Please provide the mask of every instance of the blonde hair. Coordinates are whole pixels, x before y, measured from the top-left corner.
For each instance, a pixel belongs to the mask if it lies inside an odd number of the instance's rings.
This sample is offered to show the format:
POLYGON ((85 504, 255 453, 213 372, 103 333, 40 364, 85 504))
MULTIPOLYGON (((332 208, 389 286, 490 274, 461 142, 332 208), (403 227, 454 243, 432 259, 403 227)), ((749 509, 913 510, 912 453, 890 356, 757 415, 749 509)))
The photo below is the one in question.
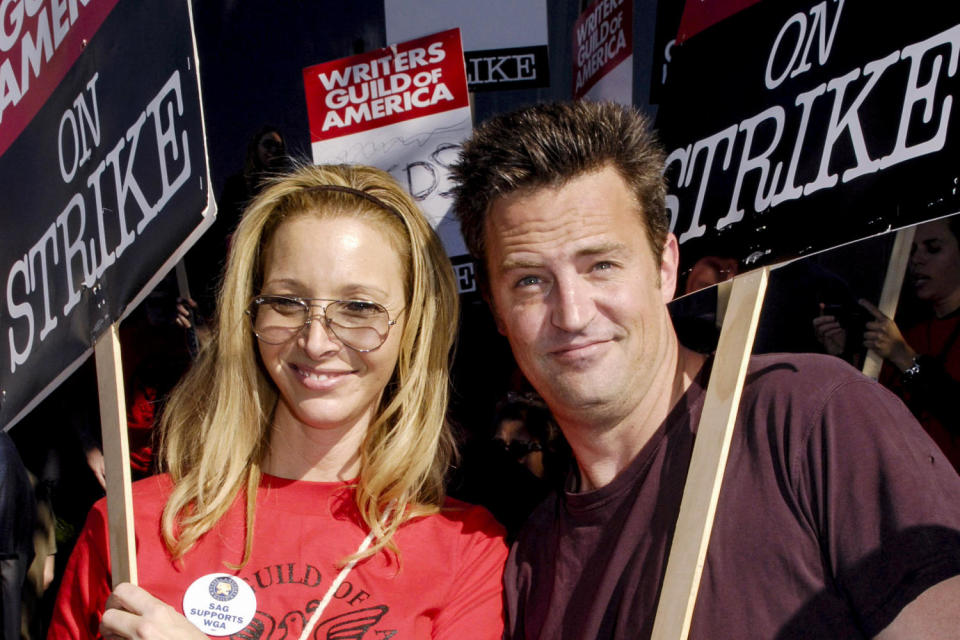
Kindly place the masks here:
POLYGON ((456 329, 458 303, 452 269, 439 240, 413 201, 387 173, 369 166, 302 166, 271 181, 247 209, 235 233, 218 300, 218 314, 211 340, 169 399, 161 423, 160 458, 175 485, 162 513, 162 536, 173 558, 179 558, 225 514, 242 491, 246 498, 246 543, 238 568, 248 561, 252 547, 255 502, 273 414, 278 401, 277 390, 258 362, 256 343, 245 318, 246 305, 259 292, 264 268, 264 252, 277 229, 286 221, 300 216, 357 217, 376 223, 394 243, 405 269, 406 303, 399 354, 393 377, 384 391, 378 413, 361 444, 361 468, 355 498, 361 516, 377 540, 361 557, 373 555, 385 547, 393 549, 392 536, 406 520, 436 512, 444 499, 443 478, 455 449, 445 418, 448 395, 448 367, 456 329), (323 188, 330 185, 361 191, 373 197, 323 188))

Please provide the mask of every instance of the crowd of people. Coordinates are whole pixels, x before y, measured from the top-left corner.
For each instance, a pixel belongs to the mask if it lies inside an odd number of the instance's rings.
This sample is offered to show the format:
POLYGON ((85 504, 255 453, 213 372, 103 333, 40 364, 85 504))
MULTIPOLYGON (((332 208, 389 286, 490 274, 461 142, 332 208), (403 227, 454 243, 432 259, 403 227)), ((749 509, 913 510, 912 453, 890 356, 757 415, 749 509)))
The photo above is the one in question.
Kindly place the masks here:
POLYGON ((816 336, 830 354, 841 356, 850 352, 850 344, 858 342, 885 359, 880 380, 901 398, 960 473, 960 413, 954 403, 960 387, 960 257, 960 214, 917 225, 909 258, 905 302, 909 325, 903 331, 894 319, 887 317, 870 301, 861 299, 859 303, 867 316, 866 322, 854 328, 831 313, 825 313, 813 320, 816 336))
MULTIPOLYGON (((163 303, 165 323, 197 332, 195 360, 183 360, 184 375, 150 375, 140 389, 151 467, 133 488, 139 583, 112 586, 107 504, 97 501, 73 542, 50 618, 49 638, 362 637, 463 638, 646 638, 652 629, 714 357, 681 344, 667 309, 680 284, 678 241, 668 229, 662 150, 639 112, 608 102, 540 104, 495 117, 473 131, 453 169, 455 212, 476 263, 496 328, 507 339, 519 369, 516 384, 458 459, 447 406, 459 308, 452 270, 438 238, 409 195, 387 173, 364 166, 292 166, 284 159, 282 134, 268 126, 254 136, 233 204, 209 239, 197 298, 163 303)), ((909 267, 913 296, 930 309, 904 332, 868 302, 862 342, 889 362, 880 385, 843 362, 853 332, 824 306, 810 328, 827 354, 763 354, 750 363, 690 629, 691 638, 952 638, 960 624, 960 480, 949 444, 960 438, 951 392, 960 384, 960 249, 955 218, 919 226, 909 267)), ((36 518, 31 511, 15 531, 4 519, 4 628, 9 628, 6 562, 22 585, 34 546, 22 543, 36 518)), ((5 509, 29 508, 30 479, 19 473, 0 484, 5 509)), ((0 441, 5 461, 17 452, 0 441)), ((707 265, 718 275, 734 265, 707 265)))

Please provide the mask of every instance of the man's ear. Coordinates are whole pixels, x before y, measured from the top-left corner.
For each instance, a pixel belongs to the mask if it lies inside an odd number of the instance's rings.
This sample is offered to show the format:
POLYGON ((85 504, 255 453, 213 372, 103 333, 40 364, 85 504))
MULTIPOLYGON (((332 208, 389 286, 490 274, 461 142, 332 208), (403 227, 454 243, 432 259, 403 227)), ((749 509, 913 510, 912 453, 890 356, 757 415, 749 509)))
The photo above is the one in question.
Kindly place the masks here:
POLYGON ((661 293, 664 303, 670 302, 674 297, 677 285, 679 262, 679 248, 676 236, 672 233, 668 233, 665 240, 661 257, 660 268, 660 281, 661 293))

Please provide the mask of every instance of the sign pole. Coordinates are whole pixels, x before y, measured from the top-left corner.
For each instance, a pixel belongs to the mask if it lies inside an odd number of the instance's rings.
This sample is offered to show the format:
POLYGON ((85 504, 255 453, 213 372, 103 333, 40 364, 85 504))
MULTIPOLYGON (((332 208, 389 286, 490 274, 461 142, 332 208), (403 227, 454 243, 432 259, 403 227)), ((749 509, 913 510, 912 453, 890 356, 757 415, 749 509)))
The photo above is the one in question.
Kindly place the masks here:
POLYGON ((105 463, 108 520, 109 528, 112 583, 114 587, 123 582, 137 583, 137 577, 129 452, 124 389, 118 328, 118 323, 114 323, 97 340, 94 347, 97 376, 103 448, 105 463))
POLYGON ((765 267, 737 277, 733 281, 695 441, 652 633, 651 640, 685 640, 688 634, 708 545, 744 381, 768 280, 770 267, 765 267))
MULTIPOLYGON (((889 318, 895 317, 901 290, 908 264, 916 226, 912 226, 897 230, 877 308, 889 318)), ((882 368, 883 358, 872 350, 868 350, 863 365, 862 372, 870 378, 877 379, 882 368)))

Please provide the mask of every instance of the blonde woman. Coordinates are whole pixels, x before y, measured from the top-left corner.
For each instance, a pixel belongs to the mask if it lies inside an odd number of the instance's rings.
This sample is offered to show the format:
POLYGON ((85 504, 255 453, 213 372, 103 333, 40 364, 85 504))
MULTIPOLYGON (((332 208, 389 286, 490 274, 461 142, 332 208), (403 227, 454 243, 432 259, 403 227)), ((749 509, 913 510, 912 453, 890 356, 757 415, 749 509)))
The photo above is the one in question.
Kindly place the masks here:
POLYGON ((444 498, 443 478, 453 447, 445 423, 449 356, 455 333, 457 302, 451 268, 437 238, 410 198, 386 173, 368 167, 303 167, 269 185, 249 207, 235 234, 220 297, 215 336, 167 403, 162 424, 161 456, 168 473, 133 485, 140 587, 121 585, 111 594, 105 503, 95 505, 67 568, 50 631, 52 638, 117 637, 125 638, 173 638, 219 636, 242 638, 501 638, 501 576, 506 553, 501 530, 486 511, 444 498))

